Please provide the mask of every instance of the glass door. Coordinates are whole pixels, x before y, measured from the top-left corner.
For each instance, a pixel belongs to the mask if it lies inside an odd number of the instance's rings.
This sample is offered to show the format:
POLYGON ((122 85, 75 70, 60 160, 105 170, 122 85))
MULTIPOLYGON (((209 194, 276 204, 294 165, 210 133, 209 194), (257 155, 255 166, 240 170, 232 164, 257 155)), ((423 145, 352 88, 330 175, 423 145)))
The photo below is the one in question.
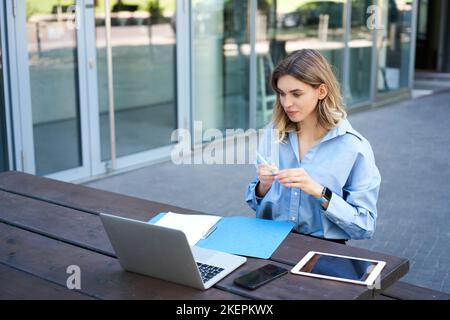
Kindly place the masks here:
POLYGON ((6 120, 5 113, 4 98, 3 91, 4 93, 3 76, 3 59, 1 41, 1 34, 0 36, 0 172, 8 170, 9 166, 8 163, 8 148, 6 130, 6 120))
POLYGON ((377 37, 378 62, 377 83, 377 91, 378 95, 406 88, 409 86, 410 58, 412 19, 412 5, 399 0, 378 0, 377 4, 380 9, 382 25, 383 27, 378 30, 377 37))
MULTIPOLYGON (((193 106, 193 121, 197 122, 202 132, 212 128, 224 132, 228 129, 247 129, 249 124, 249 98, 250 51, 250 21, 249 17, 250 1, 219 1, 197 0, 192 2, 192 84, 193 106)), ((202 144, 198 135, 195 144, 202 144)))
POLYGON ((53 176, 64 180, 88 176, 90 171, 90 158, 87 141, 88 131, 85 75, 83 71, 86 64, 84 56, 84 35, 81 27, 85 0, 27 0, 16 1, 11 9, 14 16, 14 29, 17 46, 17 78, 19 99, 15 100, 16 112, 20 112, 21 139, 17 144, 22 150, 23 171, 43 176, 53 176))
POLYGON ((176 61, 176 0, 100 0, 95 2, 95 41, 98 72, 98 88, 99 120, 101 160, 115 169, 115 157, 119 158, 117 167, 126 166, 138 161, 145 161, 150 150, 170 145, 171 133, 177 128, 176 61))
MULTIPOLYGON (((350 17, 347 18, 350 23, 347 30, 348 34, 348 53, 347 78, 345 92, 346 104, 348 108, 352 108, 362 104, 366 104, 370 103, 372 86, 372 70, 374 57, 373 38, 375 28, 380 27, 375 25, 372 26, 368 20, 367 12, 368 8, 373 8, 374 0, 353 0, 347 2, 347 6, 351 6, 350 13, 350 17)), ((375 14, 379 13, 371 11, 375 14)))
POLYGON ((13 116, 17 124, 14 139, 18 150, 16 154, 18 170, 63 180, 78 180, 169 155, 172 131, 178 127, 176 71, 177 60, 176 43, 176 0, 45 0, 24 0, 6 4, 14 34, 10 39, 10 47, 15 49, 17 56, 12 58, 17 70, 14 74, 17 91, 13 102, 13 116))

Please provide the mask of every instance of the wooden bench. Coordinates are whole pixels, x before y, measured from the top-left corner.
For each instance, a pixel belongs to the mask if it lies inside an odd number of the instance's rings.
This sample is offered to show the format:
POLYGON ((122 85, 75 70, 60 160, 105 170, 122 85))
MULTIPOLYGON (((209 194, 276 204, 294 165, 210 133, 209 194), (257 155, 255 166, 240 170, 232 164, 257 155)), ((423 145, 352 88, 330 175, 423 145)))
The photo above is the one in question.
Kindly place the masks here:
POLYGON ((443 292, 438 291, 404 282, 398 281, 385 290, 380 295, 379 299, 386 300, 450 300, 450 294, 443 292))

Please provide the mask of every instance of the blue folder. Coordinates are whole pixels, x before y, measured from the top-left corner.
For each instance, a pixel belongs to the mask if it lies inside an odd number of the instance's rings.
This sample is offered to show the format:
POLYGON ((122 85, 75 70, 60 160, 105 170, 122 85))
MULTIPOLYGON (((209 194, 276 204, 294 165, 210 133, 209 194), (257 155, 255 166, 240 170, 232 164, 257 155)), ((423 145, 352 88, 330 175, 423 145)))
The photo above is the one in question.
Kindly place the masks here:
MULTIPOLYGON (((239 216, 232 216, 230 217, 223 217, 217 222, 215 230, 205 239, 199 240, 196 244, 197 246, 243 256, 268 259, 290 232, 293 227, 292 223, 285 221, 278 221, 268 220, 239 216)), ((153 224, 156 223, 165 213, 160 213, 148 222, 153 224)))

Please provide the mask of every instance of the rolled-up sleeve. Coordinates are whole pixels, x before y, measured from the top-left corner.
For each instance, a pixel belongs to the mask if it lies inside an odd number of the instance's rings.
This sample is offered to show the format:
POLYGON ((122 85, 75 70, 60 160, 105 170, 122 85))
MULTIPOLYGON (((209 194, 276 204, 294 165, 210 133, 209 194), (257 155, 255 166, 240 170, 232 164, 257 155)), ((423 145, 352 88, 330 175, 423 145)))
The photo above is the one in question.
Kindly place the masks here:
POLYGON ((376 205, 381 181, 381 177, 378 169, 375 163, 374 155, 369 143, 365 141, 357 155, 348 179, 342 190, 342 197, 334 192, 328 207, 324 212, 325 216, 343 230, 353 239, 366 239, 371 238, 375 230, 376 225, 377 211, 376 205))
POLYGON ((259 180, 257 176, 247 187, 246 196, 246 201, 250 207, 251 208, 256 211, 257 211, 258 208, 263 198, 257 196, 256 193, 256 188, 259 182, 259 180))

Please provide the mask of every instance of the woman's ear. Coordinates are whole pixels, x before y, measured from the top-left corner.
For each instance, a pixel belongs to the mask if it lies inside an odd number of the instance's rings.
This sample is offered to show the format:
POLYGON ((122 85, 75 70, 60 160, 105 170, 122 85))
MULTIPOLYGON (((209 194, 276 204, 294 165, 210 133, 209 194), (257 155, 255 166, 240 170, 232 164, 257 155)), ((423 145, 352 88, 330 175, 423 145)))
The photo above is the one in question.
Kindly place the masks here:
POLYGON ((325 98, 327 96, 328 92, 327 86, 323 83, 318 87, 318 99, 321 100, 325 98))

